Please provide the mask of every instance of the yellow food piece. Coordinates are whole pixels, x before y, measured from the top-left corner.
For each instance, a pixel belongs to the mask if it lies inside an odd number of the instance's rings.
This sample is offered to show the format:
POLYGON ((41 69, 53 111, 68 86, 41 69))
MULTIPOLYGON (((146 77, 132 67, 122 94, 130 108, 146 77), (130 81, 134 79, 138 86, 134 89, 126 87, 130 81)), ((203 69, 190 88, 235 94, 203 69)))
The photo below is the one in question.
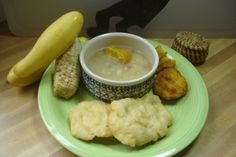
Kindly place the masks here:
POLYGON ((80 36, 82 37, 78 37, 79 41, 80 41, 81 45, 84 45, 89 39, 86 37, 80 36))
POLYGON ((167 57, 166 55, 164 58, 163 56, 160 60, 159 66, 158 67, 158 71, 162 70, 166 68, 174 68, 176 65, 176 61, 167 57))
POLYGON ((158 54, 160 59, 165 56, 166 56, 166 52, 164 50, 161 46, 157 46, 156 49, 156 50, 158 54))
POLYGON ((175 60, 170 58, 167 56, 167 52, 165 52, 163 48, 161 46, 157 46, 159 47, 156 47, 156 50, 159 56, 159 65, 157 71, 158 72, 166 68, 174 68, 176 66, 176 62, 175 60))
POLYGON ((27 77, 22 78, 16 75, 13 70, 14 70, 14 66, 9 72, 7 77, 7 81, 13 85, 15 86, 22 87, 23 87, 35 82, 40 79, 42 74, 42 73, 46 70, 44 69, 48 67, 44 67, 27 77))
POLYGON ((76 11, 72 11, 65 14, 59 18, 48 27, 41 35, 29 53, 12 68, 7 76, 7 80, 10 84, 18 86, 25 86, 30 84, 39 80, 46 69, 51 62, 65 52, 72 44, 75 39, 78 35, 82 27, 83 23, 83 15, 76 11))
POLYGON ((131 58, 132 57, 132 53, 127 50, 121 48, 113 47, 110 46, 105 48, 105 53, 106 53, 116 58, 117 59, 122 63, 127 63, 131 58))
POLYGON ((188 87, 187 82, 185 78, 177 69, 173 68, 167 68, 159 72, 155 78, 154 82, 154 86, 153 90, 155 94, 159 96, 161 99, 166 100, 175 100, 185 95, 188 89, 188 87))

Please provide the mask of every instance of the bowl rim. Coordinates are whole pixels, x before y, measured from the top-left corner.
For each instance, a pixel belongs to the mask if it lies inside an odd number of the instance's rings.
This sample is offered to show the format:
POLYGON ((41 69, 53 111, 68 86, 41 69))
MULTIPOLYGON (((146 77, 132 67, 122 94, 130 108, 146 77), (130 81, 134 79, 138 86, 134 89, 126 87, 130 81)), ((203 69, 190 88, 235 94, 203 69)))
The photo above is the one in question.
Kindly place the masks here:
POLYGON ((113 32, 111 33, 107 33, 99 35, 89 40, 82 49, 80 55, 80 63, 82 67, 82 70, 92 78, 99 82, 109 85, 118 86, 126 86, 135 85, 141 83, 145 81, 154 75, 157 69, 159 62, 159 58, 158 54, 153 46, 148 41, 141 37, 140 36, 128 33, 118 32, 113 32), (108 37, 124 37, 131 38, 135 40, 137 40, 141 42, 150 48, 151 51, 150 51, 154 57, 154 63, 151 70, 149 72, 142 76, 138 78, 130 80, 121 81, 104 78, 94 73, 89 69, 85 63, 84 59, 86 50, 97 41, 108 37))

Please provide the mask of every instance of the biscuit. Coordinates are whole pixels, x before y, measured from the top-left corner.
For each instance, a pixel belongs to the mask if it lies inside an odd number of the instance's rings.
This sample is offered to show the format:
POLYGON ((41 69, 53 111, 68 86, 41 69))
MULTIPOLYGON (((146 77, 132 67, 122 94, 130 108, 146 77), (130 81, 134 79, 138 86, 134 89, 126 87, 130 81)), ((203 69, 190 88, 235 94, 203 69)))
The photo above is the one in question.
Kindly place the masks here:
POLYGON ((109 127, 112 133, 112 135, 122 143, 131 147, 140 146, 152 141, 156 141, 160 138, 166 135, 168 127, 172 124, 172 116, 168 111, 161 103, 159 97, 151 94, 148 94, 140 98, 135 99, 131 98, 127 98, 114 101, 111 104, 109 119, 109 127))
POLYGON ((98 137, 107 137, 111 136, 111 133, 108 126, 108 116, 109 112, 108 105, 101 101, 93 100, 95 101, 86 101, 82 102, 75 106, 70 110, 69 116, 71 133, 74 137, 85 140, 92 140, 95 136, 98 137))
POLYGON ((177 99, 186 94, 187 90, 187 83, 185 79, 181 74, 179 71, 174 68, 167 68, 158 73, 154 81, 154 93, 164 100, 173 100, 177 99))

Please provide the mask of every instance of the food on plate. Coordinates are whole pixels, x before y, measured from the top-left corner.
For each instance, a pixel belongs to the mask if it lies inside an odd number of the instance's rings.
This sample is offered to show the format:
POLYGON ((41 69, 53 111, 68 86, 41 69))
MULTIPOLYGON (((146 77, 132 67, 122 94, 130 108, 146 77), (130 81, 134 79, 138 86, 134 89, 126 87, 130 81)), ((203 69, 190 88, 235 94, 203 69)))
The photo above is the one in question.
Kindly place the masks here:
POLYGON ((173 43, 172 44, 172 48, 174 49, 184 56, 191 62, 195 65, 199 65, 204 63, 207 56, 208 55, 209 43, 204 37, 199 34, 191 32, 180 32, 178 33, 177 33, 173 43))
POLYGON ((187 90, 187 83, 185 79, 177 69, 173 68, 166 68, 158 73, 154 81, 154 93, 158 95, 161 98, 165 100, 173 100, 177 99, 186 94, 187 90))
POLYGON ((69 98, 71 98, 76 92, 78 88, 80 79, 80 74, 79 57, 81 46, 80 42, 78 38, 76 38, 73 44, 66 52, 56 59, 55 65, 55 69, 53 77, 53 92, 55 96, 57 96, 68 99, 69 98))
POLYGON ((108 105, 101 101, 95 100, 92 101, 86 101, 82 102, 75 106, 70 110, 69 115, 71 133, 73 136, 86 141, 91 140, 96 137, 108 137, 112 135, 108 126, 108 114, 109 110, 108 109, 108 105))
POLYGON ((109 127, 112 133, 112 135, 122 143, 131 147, 140 146, 152 141, 156 141, 160 138, 164 137, 167 134, 168 128, 172 123, 172 116, 168 110, 161 104, 159 97, 151 94, 147 94, 141 98, 133 99, 135 98, 127 98, 118 100, 111 103, 111 108, 109 116, 109 127))
POLYGON ((160 71, 166 68, 174 68, 176 65, 176 61, 174 59, 170 59, 170 58, 166 56, 162 58, 161 58, 159 63, 158 70, 159 71, 160 71))
POLYGON ((129 62, 125 63, 125 64, 115 59, 111 56, 106 53, 104 48, 93 53, 88 59, 87 64, 87 65, 90 70, 94 73, 98 75, 107 79, 121 81, 125 81, 129 80, 136 79, 148 73, 151 69, 151 64, 143 53, 138 50, 127 49, 127 51, 131 52, 132 53, 132 57, 130 58, 129 62))
POLYGON ((121 48, 110 46, 104 48, 105 53, 110 55, 117 59, 122 63, 126 63, 129 62, 130 58, 131 60, 132 55, 131 51, 130 53, 129 50, 122 48, 121 48))
POLYGON ((167 51, 166 53, 163 48, 160 46, 158 46, 155 48, 158 54, 159 58, 160 59, 166 56, 167 55, 167 51))
POLYGON ((157 71, 158 72, 166 68, 171 68, 176 66, 176 61, 173 59, 167 56, 167 52, 165 52, 163 48, 161 46, 157 46, 156 49, 157 52, 159 57, 159 63, 157 71))
POLYGON ((79 40, 82 46, 83 45, 89 40, 89 38, 81 36, 82 37, 78 37, 79 40))
POLYGON ((12 68, 7 76, 7 80, 10 84, 18 86, 26 86, 40 79, 42 75, 50 63, 56 58, 65 52, 67 48, 69 48, 79 33, 83 24, 83 15, 75 10, 71 12, 67 13, 59 18, 46 29, 41 35, 29 53, 12 68))
POLYGON ((111 104, 107 104, 102 101, 97 100, 89 101, 85 101, 80 103, 72 108, 69 113, 70 126, 71 134, 75 137, 86 141, 94 139, 96 137, 109 137, 113 136, 123 144, 133 147, 143 145, 152 141, 155 141, 167 135, 168 128, 172 123, 173 119, 171 113, 162 105, 161 101, 158 96, 151 94, 147 94, 141 98, 128 98, 112 101, 111 104))

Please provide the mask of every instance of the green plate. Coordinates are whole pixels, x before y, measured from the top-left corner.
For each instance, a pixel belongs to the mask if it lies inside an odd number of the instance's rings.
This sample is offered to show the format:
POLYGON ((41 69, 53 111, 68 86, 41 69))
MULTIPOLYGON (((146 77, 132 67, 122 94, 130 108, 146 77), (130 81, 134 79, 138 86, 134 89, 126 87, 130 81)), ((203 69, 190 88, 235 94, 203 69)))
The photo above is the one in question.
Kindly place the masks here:
POLYGON ((160 140, 138 148, 133 148, 123 145, 113 138, 98 138, 89 142, 82 141, 75 138, 70 134, 68 115, 68 113, 71 107, 82 101, 95 99, 86 89, 82 83, 75 97, 69 100, 64 100, 53 96, 52 87, 52 76, 54 69, 54 64, 50 65, 44 74, 39 85, 38 98, 38 102, 41 116, 46 126, 50 132, 65 148, 78 155, 84 157, 99 157, 97 156, 106 157, 134 157, 171 156, 182 150, 194 140, 200 132, 206 120, 208 112, 208 93, 203 80, 198 72, 192 64, 178 53, 172 49, 162 44, 149 40, 154 46, 160 45, 176 60, 177 64, 176 68, 184 75, 188 83, 188 92, 184 97, 174 102, 163 102, 168 109, 172 113, 174 120, 173 124, 169 129, 167 136, 160 140))

